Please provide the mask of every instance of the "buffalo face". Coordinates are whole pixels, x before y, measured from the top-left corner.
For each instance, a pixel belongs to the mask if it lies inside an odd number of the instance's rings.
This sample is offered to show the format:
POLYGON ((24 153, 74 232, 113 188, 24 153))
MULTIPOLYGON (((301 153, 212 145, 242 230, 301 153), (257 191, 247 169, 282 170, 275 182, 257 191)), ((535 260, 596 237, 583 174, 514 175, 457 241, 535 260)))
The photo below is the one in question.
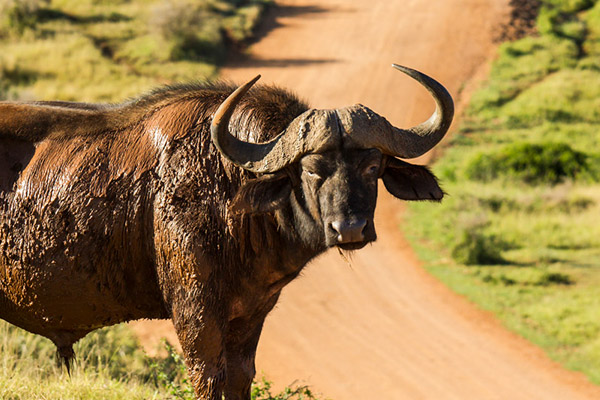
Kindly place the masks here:
POLYGON ((376 239, 375 225, 373 220, 378 190, 378 179, 381 178, 387 190, 397 198, 405 200, 441 200, 443 194, 434 175, 425 167, 410 164, 382 154, 378 149, 367 149, 352 148, 339 151, 331 151, 303 156, 298 163, 284 171, 266 175, 249 181, 241 188, 234 201, 234 209, 243 213, 257 214, 279 210, 289 206, 296 219, 295 227, 304 242, 320 248, 337 246, 345 250, 357 250, 376 239))
POLYGON ((234 207, 243 212, 255 213, 275 211, 290 205, 295 219, 294 229, 306 243, 311 243, 316 247, 338 247, 348 250, 359 249, 376 238, 373 220, 377 194, 377 180, 381 177, 387 190, 397 198, 408 200, 441 200, 443 193, 435 178, 425 167, 412 165, 395 157, 412 158, 422 155, 438 143, 447 132, 453 118, 454 106, 451 96, 441 84, 430 77, 410 68, 393 66, 419 82, 432 94, 436 104, 436 110, 427 121, 408 129, 395 128, 386 119, 361 104, 332 110, 309 109, 296 118, 277 136, 265 144, 242 141, 229 132, 229 121, 236 106, 256 81, 259 76, 234 91, 217 109, 211 125, 212 142, 225 158, 242 168, 255 173, 260 177, 246 183, 240 190, 234 202, 234 207))
POLYGON ((382 159, 382 153, 376 149, 351 149, 343 151, 332 151, 321 154, 312 154, 304 156, 299 163, 302 191, 306 207, 318 225, 317 229, 322 231, 325 245, 329 247, 336 245, 347 250, 353 250, 363 247, 366 243, 376 240, 376 235, 373 220, 377 194, 377 181, 381 167, 382 159))

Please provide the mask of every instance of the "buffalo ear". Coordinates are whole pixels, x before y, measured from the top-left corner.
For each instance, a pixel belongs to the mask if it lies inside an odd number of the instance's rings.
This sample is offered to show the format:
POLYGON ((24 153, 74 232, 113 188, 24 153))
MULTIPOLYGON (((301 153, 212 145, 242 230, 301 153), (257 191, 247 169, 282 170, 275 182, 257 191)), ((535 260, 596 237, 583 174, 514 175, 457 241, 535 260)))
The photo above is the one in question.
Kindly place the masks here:
POLYGON ((410 164, 389 156, 386 168, 382 176, 383 181, 386 188, 391 194, 400 199, 407 200, 430 200, 439 201, 443 198, 444 193, 440 187, 435 176, 431 173, 427 167, 410 164))
POLYGON ((264 175, 246 182, 239 190, 234 199, 231 206, 231 210, 237 213, 258 214, 270 212, 280 208, 289 197, 291 193, 291 182, 286 173, 280 173, 264 175))

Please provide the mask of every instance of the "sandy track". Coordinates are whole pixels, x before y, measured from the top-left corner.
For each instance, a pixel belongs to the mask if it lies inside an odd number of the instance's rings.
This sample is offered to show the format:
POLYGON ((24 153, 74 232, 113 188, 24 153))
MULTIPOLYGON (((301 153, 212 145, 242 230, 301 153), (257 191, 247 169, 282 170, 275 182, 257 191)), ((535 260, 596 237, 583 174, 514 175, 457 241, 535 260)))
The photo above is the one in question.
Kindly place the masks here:
MULTIPOLYGON (((278 305, 268 318, 259 346, 257 369, 281 386, 298 379, 331 399, 600 399, 600 388, 590 385, 582 375, 564 371, 535 347, 503 329, 491 315, 480 311, 458 296, 453 294, 422 270, 399 230, 402 203, 393 199, 383 189, 377 210, 376 224, 380 238, 376 244, 355 253, 350 266, 335 252, 328 253, 309 265, 304 274, 285 289, 278 305)), ((507 12, 507 0, 281 0, 272 17, 268 32, 251 50, 249 59, 233 61, 224 71, 224 77, 242 82, 261 72, 264 82, 274 83, 291 89, 319 108, 345 106, 361 101, 399 126, 406 126, 422 121, 433 109, 432 101, 419 86, 389 66, 394 62, 421 69, 439 79, 455 96, 474 77, 493 53, 492 36, 495 25, 507 12)), ((133 325, 147 341, 159 335, 174 337, 168 323, 146 323, 133 325)))

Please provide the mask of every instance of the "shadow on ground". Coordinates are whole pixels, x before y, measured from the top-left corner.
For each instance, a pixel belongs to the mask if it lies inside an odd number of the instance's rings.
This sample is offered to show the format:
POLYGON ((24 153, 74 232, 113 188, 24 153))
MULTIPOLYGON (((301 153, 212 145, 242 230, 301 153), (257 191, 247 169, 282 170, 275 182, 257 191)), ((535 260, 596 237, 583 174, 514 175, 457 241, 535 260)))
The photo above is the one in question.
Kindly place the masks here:
MULTIPOLYGON (((329 12, 329 8, 314 5, 302 6, 291 6, 273 5, 267 11, 261 23, 250 42, 246 43, 245 48, 260 41, 273 31, 286 26, 282 19, 303 17, 308 18, 316 18, 329 12)), ((303 66, 325 64, 338 62, 338 60, 330 58, 314 59, 295 58, 265 59, 255 57, 251 54, 244 52, 244 49, 237 49, 240 50, 229 54, 227 62, 228 68, 240 69, 251 68, 278 68, 292 66, 303 66)))

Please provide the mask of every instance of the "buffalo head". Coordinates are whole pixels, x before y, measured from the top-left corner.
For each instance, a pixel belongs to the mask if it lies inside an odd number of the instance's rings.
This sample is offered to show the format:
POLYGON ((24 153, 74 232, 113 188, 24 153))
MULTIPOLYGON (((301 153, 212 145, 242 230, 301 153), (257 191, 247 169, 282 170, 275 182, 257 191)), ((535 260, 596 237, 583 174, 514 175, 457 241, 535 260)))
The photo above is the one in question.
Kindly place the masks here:
POLYGON ((454 109, 452 98, 445 88, 435 80, 415 70, 394 64, 394 67, 420 82, 433 95, 437 109, 427 121, 409 129, 396 128, 385 119, 363 105, 358 105, 332 110, 311 109, 296 117, 283 132, 267 143, 254 143, 240 140, 229 132, 230 118, 237 104, 260 76, 241 86, 222 103, 215 114, 211 127, 212 140, 223 156, 236 165, 255 173, 257 177, 242 186, 234 202, 234 207, 245 213, 262 213, 275 211, 290 206, 294 216, 296 230, 305 243, 313 243, 316 248, 337 246, 347 250, 357 249, 376 239, 373 219, 377 194, 377 181, 381 177, 387 190, 397 198, 408 200, 441 200, 443 193, 433 175, 424 167, 409 164, 395 157, 414 158, 426 153, 443 138, 452 121, 454 109))

